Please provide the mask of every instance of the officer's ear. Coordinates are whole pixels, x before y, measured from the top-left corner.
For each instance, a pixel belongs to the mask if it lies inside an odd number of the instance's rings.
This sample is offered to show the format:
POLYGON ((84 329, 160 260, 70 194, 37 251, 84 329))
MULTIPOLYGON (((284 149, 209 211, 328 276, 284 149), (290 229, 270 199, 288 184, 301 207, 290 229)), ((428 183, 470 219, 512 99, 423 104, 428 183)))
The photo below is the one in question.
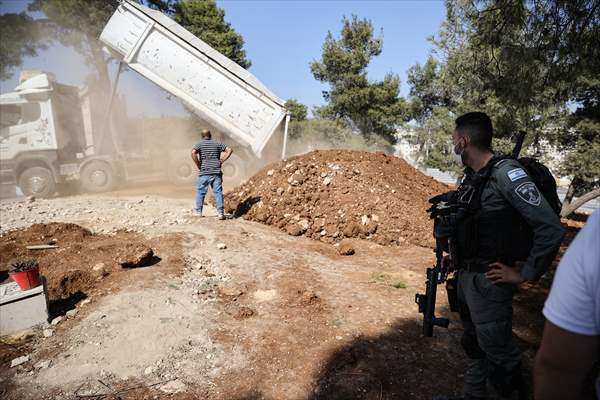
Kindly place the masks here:
POLYGON ((471 138, 466 134, 464 134, 459 136, 459 143, 460 147, 462 150, 466 149, 469 145, 471 141, 471 138))

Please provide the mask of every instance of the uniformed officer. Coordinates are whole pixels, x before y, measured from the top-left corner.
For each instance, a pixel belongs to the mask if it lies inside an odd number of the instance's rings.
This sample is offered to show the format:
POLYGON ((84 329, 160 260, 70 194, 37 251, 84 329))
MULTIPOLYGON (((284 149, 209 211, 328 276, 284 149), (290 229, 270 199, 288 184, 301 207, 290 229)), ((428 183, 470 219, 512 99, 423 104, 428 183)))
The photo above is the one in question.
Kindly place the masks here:
POLYGON ((521 353, 512 336, 512 298, 518 285, 526 281, 535 282, 547 270, 556 255, 564 234, 559 218, 547 202, 521 164, 514 159, 495 155, 491 149, 493 130, 491 119, 484 113, 474 112, 458 117, 453 135, 454 152, 465 167, 465 176, 455 194, 455 199, 466 212, 456 225, 454 241, 458 256, 455 265, 458 269, 457 280, 460 316, 464 329, 461 343, 470 361, 465 377, 463 399, 475 400, 486 398, 486 381, 502 396, 508 397, 518 393, 522 398, 525 386, 521 374, 521 353))

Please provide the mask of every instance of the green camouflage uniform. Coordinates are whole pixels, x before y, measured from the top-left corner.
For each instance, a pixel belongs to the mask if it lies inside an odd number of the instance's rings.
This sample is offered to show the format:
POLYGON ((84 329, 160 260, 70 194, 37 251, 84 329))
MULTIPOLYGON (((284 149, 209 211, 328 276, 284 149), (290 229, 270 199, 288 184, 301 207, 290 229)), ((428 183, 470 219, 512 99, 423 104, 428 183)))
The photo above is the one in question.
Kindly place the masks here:
MULTIPOLYGON (((507 395, 520 384, 520 373, 521 353, 512 336, 512 298, 516 290, 516 286, 509 284, 494 284, 486 278, 483 272, 473 272, 461 268, 458 272, 458 293, 461 319, 464 329, 462 344, 470 360, 469 367, 465 376, 464 392, 466 396, 486 397, 486 383, 488 379, 501 395, 507 395)), ((522 276, 529 281, 535 281, 546 271, 556 255, 564 234, 564 230, 558 217, 539 191, 519 162, 512 159, 504 159, 496 162, 483 189, 481 197, 481 212, 496 211, 513 208, 522 216, 533 232, 533 245, 521 271, 522 276)), ((481 260, 484 265, 498 261, 493 259, 481 260)))

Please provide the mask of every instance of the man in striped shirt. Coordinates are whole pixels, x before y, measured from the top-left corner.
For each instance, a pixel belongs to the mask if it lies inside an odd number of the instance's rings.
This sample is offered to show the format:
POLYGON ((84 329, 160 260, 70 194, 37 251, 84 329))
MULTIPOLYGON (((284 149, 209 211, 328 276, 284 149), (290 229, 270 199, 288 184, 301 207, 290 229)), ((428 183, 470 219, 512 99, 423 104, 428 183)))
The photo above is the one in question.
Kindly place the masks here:
POLYGON ((201 134, 202 140, 194 146, 191 152, 191 156, 199 171, 199 175, 197 179, 196 204, 196 211, 197 215, 202 216, 203 205, 205 196, 210 185, 215 197, 218 214, 218 218, 221 220, 225 219, 224 214, 224 207, 222 187, 222 173, 221 166, 231 155, 233 150, 220 142, 213 141, 211 138, 211 132, 207 129, 203 129, 201 134))

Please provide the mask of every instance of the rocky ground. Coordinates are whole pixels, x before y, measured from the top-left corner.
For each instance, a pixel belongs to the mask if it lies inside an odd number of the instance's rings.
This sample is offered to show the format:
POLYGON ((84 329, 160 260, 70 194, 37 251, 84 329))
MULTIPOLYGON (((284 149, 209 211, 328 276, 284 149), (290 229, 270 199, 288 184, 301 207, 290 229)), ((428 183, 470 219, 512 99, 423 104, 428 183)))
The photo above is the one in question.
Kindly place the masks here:
POLYGON ((328 243, 336 243, 345 238, 361 238, 383 245, 402 245, 406 243, 434 246, 431 234, 433 224, 424 210, 429 207, 428 199, 435 195, 450 190, 447 186, 423 174, 400 158, 380 153, 346 150, 318 150, 275 163, 270 164, 226 196, 226 210, 238 216, 277 227, 294 236, 302 235, 328 243))
MULTIPOLYGON (((433 338, 422 338, 413 295, 424 290, 424 269, 434 261, 431 249, 407 243, 382 246, 369 239, 346 238, 344 256, 337 245, 301 236, 297 238, 270 226, 238 218, 218 222, 209 206, 208 217, 197 218, 191 214, 192 194, 168 187, 140 187, 111 193, 40 200, 17 199, 0 201, 2 271, 11 258, 37 258, 43 274, 49 277, 51 312, 55 322, 15 337, 5 337, 0 344, 0 395, 7 399, 427 399, 434 394, 459 391, 465 360, 461 350, 459 322, 448 311, 442 286, 437 313, 452 317, 450 330, 437 329, 433 338), (150 247, 154 255, 136 268, 123 268, 123 262, 150 247), (25 249, 28 244, 56 243, 57 248, 34 251, 25 249), (71 279, 71 285, 61 284, 64 277, 84 275, 86 279, 71 279)), ((540 337, 543 320, 540 313, 548 284, 520 292, 515 307, 515 331, 529 364, 540 337)))

